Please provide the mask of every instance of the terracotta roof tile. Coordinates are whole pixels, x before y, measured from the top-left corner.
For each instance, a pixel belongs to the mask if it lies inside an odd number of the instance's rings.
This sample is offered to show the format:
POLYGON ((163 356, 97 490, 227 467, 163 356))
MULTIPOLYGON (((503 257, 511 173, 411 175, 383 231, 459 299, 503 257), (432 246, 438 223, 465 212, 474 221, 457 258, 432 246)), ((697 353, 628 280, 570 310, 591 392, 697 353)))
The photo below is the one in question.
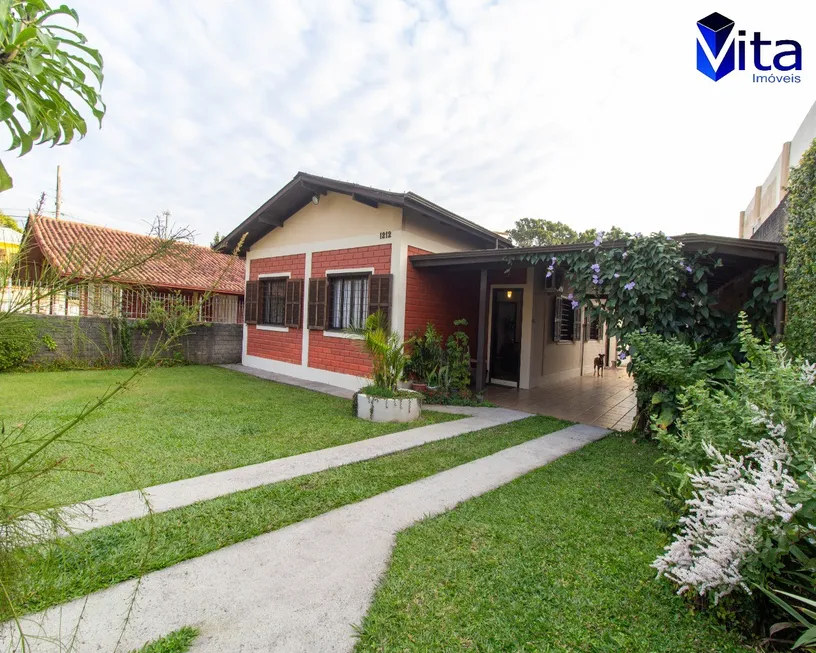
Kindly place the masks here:
POLYGON ((222 293, 244 294, 245 265, 242 259, 213 251, 209 248, 180 242, 173 243, 162 252, 162 241, 154 237, 87 224, 46 217, 31 217, 27 226, 45 258, 60 274, 89 279, 121 269, 114 279, 120 282, 188 290, 215 291, 222 293))

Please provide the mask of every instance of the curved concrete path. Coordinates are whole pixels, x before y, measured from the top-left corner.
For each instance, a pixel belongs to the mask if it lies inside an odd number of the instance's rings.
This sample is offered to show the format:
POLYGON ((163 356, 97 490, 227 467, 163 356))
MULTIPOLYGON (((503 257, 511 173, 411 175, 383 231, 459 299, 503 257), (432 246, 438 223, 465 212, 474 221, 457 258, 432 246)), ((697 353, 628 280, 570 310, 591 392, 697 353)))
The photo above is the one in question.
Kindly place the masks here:
MULTIPOLYGON (((118 651, 128 651, 186 625, 197 625, 202 631, 192 650, 199 653, 231 651, 252 652, 350 651, 354 647, 353 624, 359 624, 367 610, 380 577, 386 569, 397 532, 426 517, 448 511, 464 500, 487 492, 604 436, 609 431, 598 427, 575 425, 371 498, 148 575, 144 576, 118 651)), ((31 651, 52 653, 61 650, 52 638, 70 639, 81 617, 74 645, 77 653, 115 650, 137 581, 130 581, 25 619, 26 633, 52 639, 30 639, 31 651)), ((0 639, 3 649, 12 644, 7 631, 0 639)))
POLYGON ((67 508, 67 530, 59 535, 73 534, 147 516, 149 503, 153 513, 160 513, 238 492, 357 462, 363 461, 471 432, 531 417, 529 413, 499 408, 449 407, 434 406, 441 412, 471 415, 463 419, 416 428, 329 448, 153 486, 142 491, 131 491, 87 501, 67 508))

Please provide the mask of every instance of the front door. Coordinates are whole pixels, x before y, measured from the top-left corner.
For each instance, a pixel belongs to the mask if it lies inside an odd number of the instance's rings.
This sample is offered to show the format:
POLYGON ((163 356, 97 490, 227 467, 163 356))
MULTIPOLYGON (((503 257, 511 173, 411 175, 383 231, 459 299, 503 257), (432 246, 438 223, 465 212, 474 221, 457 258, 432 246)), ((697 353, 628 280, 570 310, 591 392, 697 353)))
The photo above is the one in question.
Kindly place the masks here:
POLYGON ((509 289, 493 289, 490 359, 490 383, 518 386, 520 377, 522 294, 522 289, 513 288, 509 289))

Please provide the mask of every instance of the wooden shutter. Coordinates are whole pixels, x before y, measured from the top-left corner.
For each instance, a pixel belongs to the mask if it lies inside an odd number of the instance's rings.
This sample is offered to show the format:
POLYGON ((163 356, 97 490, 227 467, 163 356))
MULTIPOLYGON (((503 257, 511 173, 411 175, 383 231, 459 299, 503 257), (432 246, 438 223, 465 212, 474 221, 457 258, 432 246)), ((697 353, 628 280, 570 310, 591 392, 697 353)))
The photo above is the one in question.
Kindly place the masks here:
POLYGON ((583 323, 582 318, 582 309, 580 306, 573 311, 573 342, 580 342, 582 337, 582 327, 583 323))
POLYGON ((561 338, 561 322, 563 298, 559 296, 554 297, 553 330, 553 340, 556 342, 560 342, 561 338))
POLYGON ((302 323, 302 302, 303 280, 298 279, 294 280, 286 280, 284 324, 287 327, 300 328, 302 323))
POLYGON ((246 281, 244 308, 244 318, 246 324, 257 324, 258 319, 259 299, 259 281, 246 281))
POLYGON ((327 318, 327 300, 328 294, 327 283, 327 279, 324 278, 320 279, 309 279, 309 286, 308 309, 308 329, 325 329, 327 318))
POLYGON ((391 305, 392 275, 388 274, 372 275, 369 280, 369 307, 368 314, 371 315, 381 310, 387 320, 390 324, 391 305))

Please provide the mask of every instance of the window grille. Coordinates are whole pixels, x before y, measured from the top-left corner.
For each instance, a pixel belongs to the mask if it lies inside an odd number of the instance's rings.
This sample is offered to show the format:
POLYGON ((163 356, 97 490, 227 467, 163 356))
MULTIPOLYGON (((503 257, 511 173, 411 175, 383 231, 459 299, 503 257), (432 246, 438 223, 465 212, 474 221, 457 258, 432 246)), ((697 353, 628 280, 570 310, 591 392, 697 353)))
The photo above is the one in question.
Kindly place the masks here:
POLYGON ((280 326, 284 326, 286 294, 286 279, 282 278, 280 279, 262 279, 260 284, 261 300, 261 307, 259 323, 265 325, 280 326))

